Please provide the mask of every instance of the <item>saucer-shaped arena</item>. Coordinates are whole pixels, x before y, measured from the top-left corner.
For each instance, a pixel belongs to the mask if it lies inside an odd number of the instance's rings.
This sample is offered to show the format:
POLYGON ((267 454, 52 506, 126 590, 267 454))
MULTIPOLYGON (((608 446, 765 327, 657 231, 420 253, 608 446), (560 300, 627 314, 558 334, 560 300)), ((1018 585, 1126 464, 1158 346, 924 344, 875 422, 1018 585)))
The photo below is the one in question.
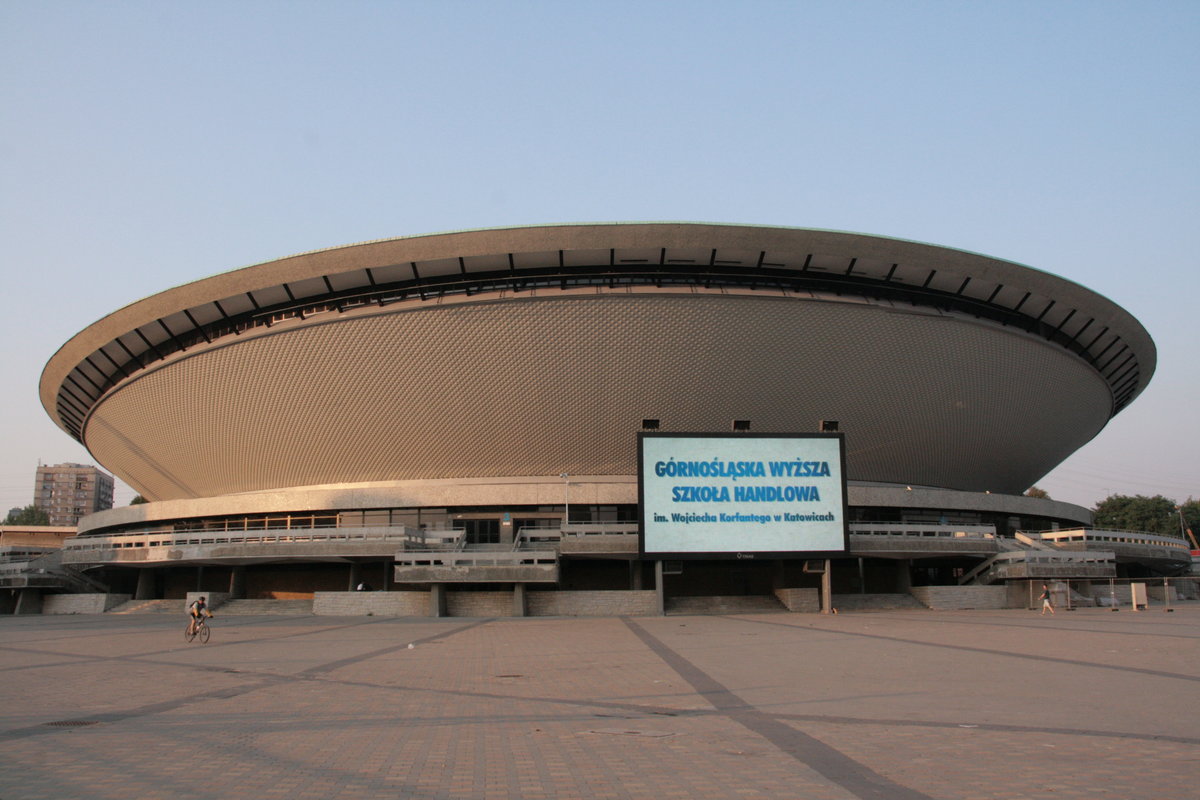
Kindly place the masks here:
POLYGON ((1078 284, 1031 268, 969 252, 890 238, 819 230, 690 223, 617 223, 490 229, 392 239, 302 254, 206 278, 138 301, 91 325, 65 344, 48 363, 41 380, 41 401, 57 424, 151 503, 96 515, 83 522, 82 533, 164 529, 241 516, 385 509, 429 528, 465 520, 560 519, 569 504, 571 521, 636 520, 636 433, 651 419, 664 431, 724 432, 743 419, 754 433, 815 431, 822 420, 835 420, 845 436, 851 519, 922 517, 1012 525, 1086 522, 1084 509, 1019 495, 1096 434, 1143 390, 1155 367, 1155 347, 1143 327, 1121 307, 1078 284))

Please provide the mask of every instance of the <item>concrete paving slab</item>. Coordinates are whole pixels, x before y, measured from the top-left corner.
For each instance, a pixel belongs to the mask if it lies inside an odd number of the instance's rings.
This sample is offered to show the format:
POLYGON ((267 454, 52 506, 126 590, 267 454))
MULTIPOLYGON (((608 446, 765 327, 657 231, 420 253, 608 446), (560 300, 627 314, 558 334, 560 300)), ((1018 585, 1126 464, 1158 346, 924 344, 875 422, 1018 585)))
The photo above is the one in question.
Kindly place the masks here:
POLYGON ((760 614, 626 618, 446 619, 217 616, 209 645, 183 641, 183 618, 151 616, 36 616, 0 618, 0 794, 5 800, 267 798, 702 798, 812 798, 823 799, 1200 797, 1200 606, 1184 606, 1172 614, 1091 609, 1045 617, 1026 611, 903 611, 836 615, 760 614))

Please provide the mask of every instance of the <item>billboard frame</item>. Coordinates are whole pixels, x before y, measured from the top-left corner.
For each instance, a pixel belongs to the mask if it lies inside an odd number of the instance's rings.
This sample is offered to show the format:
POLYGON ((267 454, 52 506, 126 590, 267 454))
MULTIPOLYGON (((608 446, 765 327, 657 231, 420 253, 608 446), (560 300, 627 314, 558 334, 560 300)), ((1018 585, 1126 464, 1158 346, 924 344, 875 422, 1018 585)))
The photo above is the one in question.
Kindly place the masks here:
POLYGON ((638 556, 640 560, 764 560, 798 558, 829 558, 846 556, 849 550, 849 522, 845 435, 840 432, 762 433, 742 432, 687 432, 643 431, 638 433, 637 450, 638 492, 638 556), (647 521, 646 517, 645 440, 663 438, 690 439, 733 439, 752 440, 757 439, 836 440, 838 444, 838 468, 840 472, 841 507, 841 549, 758 550, 752 549, 740 550, 734 549, 695 551, 646 550, 647 521))

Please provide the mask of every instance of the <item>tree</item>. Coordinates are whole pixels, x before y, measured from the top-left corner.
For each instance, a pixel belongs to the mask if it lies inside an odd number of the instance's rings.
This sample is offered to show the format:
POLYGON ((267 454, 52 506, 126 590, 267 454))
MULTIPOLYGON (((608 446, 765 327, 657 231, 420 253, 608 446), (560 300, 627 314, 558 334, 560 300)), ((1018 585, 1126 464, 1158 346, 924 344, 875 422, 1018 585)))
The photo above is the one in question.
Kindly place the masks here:
POLYGON ((138 494, 131 500, 129 505, 135 505, 144 504, 148 502, 142 495, 138 494))
POLYGON ((46 512, 31 504, 16 512, 10 511, 3 524, 18 525, 49 525, 49 518, 46 512))
POLYGON ((1036 486, 1031 487, 1025 492, 1025 496, 1042 499, 1051 499, 1049 494, 1044 490, 1036 486))
POLYGON ((1180 537, 1177 505, 1174 501, 1161 495, 1150 497, 1142 496, 1110 495, 1094 508, 1094 527, 1102 529, 1138 531, 1180 537))
MULTIPOLYGON (((1181 504, 1177 508, 1177 520, 1179 514, 1182 514, 1186 529, 1190 529, 1194 537, 1200 537, 1200 501, 1194 499, 1189 497, 1187 501, 1181 504)), ((1195 545, 1195 541, 1189 537, 1189 541, 1195 545)), ((1187 537, 1184 532, 1179 534, 1187 537)))

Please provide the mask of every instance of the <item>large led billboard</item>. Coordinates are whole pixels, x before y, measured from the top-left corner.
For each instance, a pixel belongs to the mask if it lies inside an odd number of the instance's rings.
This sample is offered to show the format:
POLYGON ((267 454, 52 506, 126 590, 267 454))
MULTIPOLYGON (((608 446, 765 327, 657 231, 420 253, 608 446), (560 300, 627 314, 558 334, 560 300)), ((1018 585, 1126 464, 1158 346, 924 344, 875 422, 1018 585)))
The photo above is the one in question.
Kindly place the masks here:
POLYGON ((646 557, 681 558, 705 556, 750 558, 759 555, 831 555, 847 551, 847 506, 844 461, 844 440, 841 434, 698 434, 650 432, 639 434, 639 498, 641 521, 640 554, 646 557))

